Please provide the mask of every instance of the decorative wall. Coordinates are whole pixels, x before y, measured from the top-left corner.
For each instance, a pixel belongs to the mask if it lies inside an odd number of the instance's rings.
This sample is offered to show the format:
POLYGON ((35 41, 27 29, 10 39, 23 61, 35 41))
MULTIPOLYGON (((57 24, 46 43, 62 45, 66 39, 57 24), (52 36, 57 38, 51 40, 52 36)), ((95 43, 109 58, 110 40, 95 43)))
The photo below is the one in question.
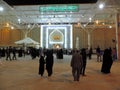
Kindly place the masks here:
MULTIPOLYGON (((58 46, 62 48, 76 48, 76 39, 78 36, 79 40, 78 43, 79 43, 77 47, 81 49, 82 48, 87 48, 88 46, 88 37, 87 32, 80 27, 81 26, 77 27, 75 25, 71 26, 72 25, 64 26, 58 26, 60 27, 53 25, 46 25, 42 27, 43 28, 37 27, 30 31, 31 32, 27 35, 30 37, 35 40, 35 41, 40 42, 41 46, 51 48, 55 47, 54 48, 58 46), (56 36, 55 34, 56 32, 56 36), (53 33, 53 37, 52 35, 53 33), (66 38, 68 39, 65 39, 66 38), (49 44, 46 44, 47 43, 49 44)), ((112 42, 112 39, 116 40, 116 28, 95 28, 90 34, 90 43, 93 49, 97 47, 99 45, 101 49, 104 49, 108 47, 115 47, 116 45, 116 44, 112 42)), ((16 41, 24 38, 24 32, 23 34, 22 30, 10 30, 6 28, 7 29, 4 29, 0 30, 0 46, 16 46, 14 42, 16 41)), ((118 31, 118 40, 120 36, 118 31)), ((120 27, 119 30, 120 32, 120 27)))
POLYGON ((41 47, 50 48, 52 48, 56 45, 55 44, 60 46, 60 48, 65 48, 70 49, 68 48, 73 48, 72 45, 73 47, 72 36, 72 25, 42 25, 41 28, 41 47))

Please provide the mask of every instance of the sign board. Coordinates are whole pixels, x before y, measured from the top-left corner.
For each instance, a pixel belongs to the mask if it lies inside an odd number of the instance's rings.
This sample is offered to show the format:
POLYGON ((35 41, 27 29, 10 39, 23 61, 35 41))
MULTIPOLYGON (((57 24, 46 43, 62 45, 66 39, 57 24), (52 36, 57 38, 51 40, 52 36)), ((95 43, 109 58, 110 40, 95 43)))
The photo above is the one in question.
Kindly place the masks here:
POLYGON ((58 6, 50 5, 52 6, 40 6, 39 9, 40 12, 72 12, 70 11, 74 12, 78 12, 79 10, 79 5, 58 5, 60 6, 56 5, 58 6))

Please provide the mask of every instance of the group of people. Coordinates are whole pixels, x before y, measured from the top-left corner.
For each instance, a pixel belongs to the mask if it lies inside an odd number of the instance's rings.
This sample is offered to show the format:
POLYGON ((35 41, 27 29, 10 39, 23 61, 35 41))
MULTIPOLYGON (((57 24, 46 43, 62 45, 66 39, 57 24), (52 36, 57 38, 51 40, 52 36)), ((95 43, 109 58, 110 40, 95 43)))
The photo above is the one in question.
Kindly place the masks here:
MULTIPOLYGON (((86 62, 87 58, 86 51, 84 48, 81 50, 81 55, 78 50, 73 50, 73 55, 71 61, 72 71, 72 75, 73 73, 74 79, 75 81, 79 81, 79 79, 80 75, 78 74, 82 74, 84 77, 85 75, 86 62)), ((53 72, 53 68, 54 60, 53 51, 48 49, 45 53, 43 52, 40 57, 39 62, 39 70, 38 74, 42 76, 43 76, 45 69, 47 70, 48 76, 49 78, 51 76, 53 72)))
POLYGON ((16 51, 17 51, 15 47, 6 47, 6 49, 2 48, 0 48, 0 57, 3 58, 1 57, 6 57, 6 60, 11 60, 9 61, 13 60, 17 60, 16 55, 16 51))
POLYGON ((47 70, 48 76, 49 77, 52 75, 53 71, 54 58, 53 54, 53 50, 47 50, 46 53, 42 53, 39 60, 39 70, 38 74, 42 76, 43 76, 45 69, 47 70))
MULTIPOLYGON (((97 58, 97 62, 101 62, 102 61, 102 57, 104 53, 105 49, 104 51, 100 49, 99 45, 96 49, 97 58)), ((116 48, 113 48, 109 47, 111 54, 113 62, 114 61, 117 59, 117 53, 116 48)))
POLYGON ((17 60, 17 54, 19 58, 20 57, 21 57, 25 55, 25 53, 23 49, 22 48, 22 47, 18 49, 17 47, 7 46, 9 47, 6 47, 0 48, 0 58, 1 58, 5 57, 7 61, 10 60, 10 61, 15 60, 17 60))
MULTIPOLYGON (((75 81, 79 81, 80 79, 81 74, 82 76, 86 76, 85 72, 87 61, 87 53, 85 48, 84 48, 80 50, 75 49, 77 50, 73 50, 72 55, 72 56, 71 60, 70 65, 72 68, 72 73, 74 80, 75 81)), ((46 69, 48 73, 48 77, 50 77, 52 75, 53 71, 53 66, 54 60, 53 51, 51 50, 47 50, 46 52, 41 54, 39 61, 39 75, 43 76, 45 69, 46 69)), ((113 61, 112 57, 112 53, 111 49, 105 49, 103 53, 103 58, 102 63, 101 72, 106 74, 110 73, 110 71, 113 61)))
MULTIPOLYGON (((86 76, 85 72, 87 60, 87 50, 84 48, 80 50, 73 50, 72 52, 72 56, 70 65, 72 68, 72 74, 74 78, 74 81, 79 81, 80 77, 80 73, 81 74, 84 76, 86 76)), ((46 68, 48 75, 49 78, 52 75, 53 71, 54 58, 53 53, 54 53, 53 50, 47 49, 45 49, 47 50, 43 49, 43 52, 41 48, 39 55, 40 53, 39 66, 39 75, 43 76, 43 75, 46 68)), ((110 47, 109 49, 105 49, 103 53, 103 59, 100 58, 100 62, 101 60, 102 62, 101 72, 106 74, 109 73, 110 73, 110 71, 112 64, 114 60, 115 57, 116 59, 116 55, 111 53, 115 53, 115 49, 113 50, 112 51, 110 47)), ((14 46, 13 48, 9 47, 10 48, 6 48, 5 53, 6 51, 6 60, 10 59, 11 60, 13 59, 14 60, 18 59, 16 57, 16 49, 14 46), (13 53, 13 57, 11 58, 10 54, 11 52, 13 53)), ((96 51, 97 57, 97 62, 99 59, 101 51, 99 47, 97 47, 96 51)), ((92 49, 90 51, 92 54, 92 49)), ((1 57, 3 55, 1 54, 0 54, 1 57)), ((91 59, 91 54, 90 57, 89 59, 91 59)))
MULTIPOLYGON (((73 53, 71 61, 72 73, 74 80, 75 81, 79 81, 80 77, 80 75, 81 73, 84 77, 85 75, 85 71, 87 60, 86 53, 86 49, 83 48, 81 51, 81 53, 79 50, 75 50, 73 53)), ((102 73, 106 74, 110 73, 111 67, 113 63, 114 60, 113 59, 112 60, 113 56, 111 48, 106 48, 103 53, 103 61, 101 58, 99 54, 100 54, 100 49, 98 46, 97 50, 96 55, 97 53, 97 61, 98 61, 100 57, 100 61, 102 61, 102 65, 101 70, 102 73)))

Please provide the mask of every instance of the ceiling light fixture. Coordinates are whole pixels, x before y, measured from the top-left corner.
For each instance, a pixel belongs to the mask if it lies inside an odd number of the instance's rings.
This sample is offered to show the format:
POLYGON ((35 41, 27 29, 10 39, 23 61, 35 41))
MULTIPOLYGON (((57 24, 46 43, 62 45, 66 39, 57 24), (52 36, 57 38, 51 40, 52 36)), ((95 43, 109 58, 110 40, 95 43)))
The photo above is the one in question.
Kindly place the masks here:
POLYGON ((99 9, 103 9, 105 5, 102 3, 100 4, 99 5, 99 9))
POLYGON ((14 28, 12 25, 11 27, 12 31, 14 28))
POLYGON ((112 26, 109 26, 109 28, 112 28, 112 26))
POLYGON ((3 11, 4 10, 3 7, 0 7, 0 11, 3 11))
POLYGON ((21 23, 21 19, 18 19, 18 22, 21 23))
POLYGON ((96 24, 100 23, 98 22, 100 21, 96 20, 96 24))

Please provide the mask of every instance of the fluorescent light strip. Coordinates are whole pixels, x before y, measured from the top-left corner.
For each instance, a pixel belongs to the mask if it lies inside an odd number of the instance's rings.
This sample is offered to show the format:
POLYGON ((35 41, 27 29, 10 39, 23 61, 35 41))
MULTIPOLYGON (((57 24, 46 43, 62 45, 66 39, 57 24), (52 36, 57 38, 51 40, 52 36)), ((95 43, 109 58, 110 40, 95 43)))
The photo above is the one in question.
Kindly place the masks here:
POLYGON ((67 29, 65 27, 65 46, 63 47, 67 48, 67 29))
POLYGON ((70 38, 71 44, 70 42, 70 47, 72 50, 73 46, 73 33, 72 32, 73 28, 71 24, 70 26, 71 28, 70 29, 71 33, 70 38))
POLYGON ((43 26, 41 26, 41 47, 43 47, 43 26))
POLYGON ((48 29, 47 27, 46 34, 46 48, 48 48, 48 29))
POLYGON ((63 42, 50 42, 50 44, 63 44, 63 42))

